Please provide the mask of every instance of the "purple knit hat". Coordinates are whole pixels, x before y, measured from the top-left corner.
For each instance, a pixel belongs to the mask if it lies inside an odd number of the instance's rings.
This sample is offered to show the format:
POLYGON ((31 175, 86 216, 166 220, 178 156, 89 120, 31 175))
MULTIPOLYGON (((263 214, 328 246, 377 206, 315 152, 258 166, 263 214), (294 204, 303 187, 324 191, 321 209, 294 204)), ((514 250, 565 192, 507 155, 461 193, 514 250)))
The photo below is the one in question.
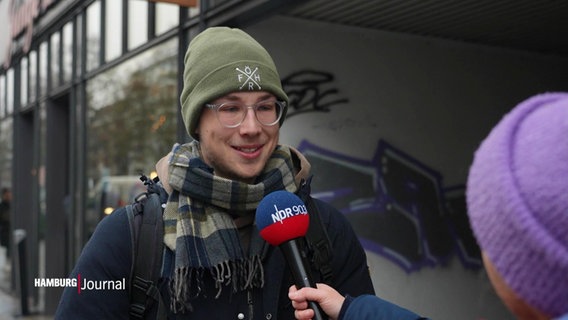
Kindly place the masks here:
POLYGON ((568 312, 568 93, 548 93, 533 97, 523 102, 505 116, 482 143, 476 152, 469 174, 467 186, 467 204, 471 225, 479 244, 510 288, 527 303, 549 315, 555 317, 568 312))

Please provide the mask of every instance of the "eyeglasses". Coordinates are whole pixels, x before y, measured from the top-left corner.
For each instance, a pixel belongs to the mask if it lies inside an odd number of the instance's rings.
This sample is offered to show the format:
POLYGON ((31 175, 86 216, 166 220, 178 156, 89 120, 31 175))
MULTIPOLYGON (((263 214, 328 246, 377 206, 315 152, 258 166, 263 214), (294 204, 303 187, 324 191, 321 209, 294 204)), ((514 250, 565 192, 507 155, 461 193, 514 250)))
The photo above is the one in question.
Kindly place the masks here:
POLYGON ((246 116, 248 109, 253 109, 257 120, 259 123, 265 126, 272 126, 278 123, 282 116, 284 108, 286 107, 286 101, 268 100, 267 101, 263 101, 250 106, 245 105, 239 102, 227 102, 220 104, 206 104, 205 106, 211 109, 215 110, 218 120, 224 126, 228 128, 235 128, 242 124, 246 116))

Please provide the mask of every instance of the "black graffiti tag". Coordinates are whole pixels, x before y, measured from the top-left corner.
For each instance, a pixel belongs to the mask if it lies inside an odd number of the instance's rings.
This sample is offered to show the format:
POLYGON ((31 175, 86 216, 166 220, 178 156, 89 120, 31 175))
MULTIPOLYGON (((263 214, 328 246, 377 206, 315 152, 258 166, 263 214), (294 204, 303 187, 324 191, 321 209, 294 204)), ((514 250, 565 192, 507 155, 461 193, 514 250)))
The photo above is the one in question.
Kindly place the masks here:
POLYGON ((282 80, 283 87, 289 97, 289 111, 287 115, 288 118, 298 114, 312 112, 329 112, 332 106, 349 102, 348 98, 334 98, 334 95, 338 94, 338 89, 332 88, 328 88, 330 84, 334 81, 334 76, 330 73, 320 71, 308 70, 303 70, 291 74, 282 80))

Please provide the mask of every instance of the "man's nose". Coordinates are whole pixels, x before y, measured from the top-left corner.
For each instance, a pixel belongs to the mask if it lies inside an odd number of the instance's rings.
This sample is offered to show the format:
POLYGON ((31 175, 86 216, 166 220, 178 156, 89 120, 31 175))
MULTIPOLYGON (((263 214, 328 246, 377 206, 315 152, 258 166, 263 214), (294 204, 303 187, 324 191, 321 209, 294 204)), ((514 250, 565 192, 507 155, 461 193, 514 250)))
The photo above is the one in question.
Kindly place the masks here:
POLYGON ((250 134, 253 133, 260 132, 261 128, 261 125, 256 118, 255 110, 251 107, 247 107, 245 117, 244 119, 240 126, 241 130, 241 133, 246 133, 250 134))

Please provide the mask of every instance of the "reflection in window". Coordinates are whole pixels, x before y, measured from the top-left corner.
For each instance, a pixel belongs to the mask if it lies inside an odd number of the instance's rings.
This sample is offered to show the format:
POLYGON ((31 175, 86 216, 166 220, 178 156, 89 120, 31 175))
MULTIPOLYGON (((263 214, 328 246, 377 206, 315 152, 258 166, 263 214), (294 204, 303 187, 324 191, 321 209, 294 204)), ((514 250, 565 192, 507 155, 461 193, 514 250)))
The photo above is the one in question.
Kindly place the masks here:
MULTIPOLYGON (((13 143, 13 123, 12 118, 6 118, 0 121, 0 188, 8 187, 11 188, 12 174, 13 143)), ((2 96, 0 93, 0 97, 2 96)))
MULTIPOLYGON (((199 11, 199 6, 195 7, 190 7, 186 10, 188 10, 188 17, 193 18, 193 17, 197 17, 201 11, 200 9, 199 11)), ((185 11, 185 8, 184 9, 185 11)))
POLYGON ((14 109, 14 72, 12 68, 11 68, 7 71, 6 78, 6 93, 7 97, 6 101, 7 105, 6 107, 6 111, 8 115, 12 114, 12 113, 14 109))
POLYGON ((110 61, 120 56, 122 52, 122 22, 123 2, 114 0, 115 1, 106 1, 105 16, 105 61, 110 61))
POLYGON ((62 29, 62 67, 61 65, 63 79, 63 83, 67 83, 71 80, 72 76, 72 70, 73 48, 73 26, 72 22, 68 22, 62 29))
POLYGON ((132 197, 141 190, 136 187, 140 171, 148 175, 153 171, 157 160, 168 153, 176 138, 177 116, 177 39, 173 38, 161 45, 145 51, 137 56, 95 77, 87 82, 87 96, 88 106, 87 117, 88 149, 87 160, 87 175, 89 187, 93 185, 86 217, 87 237, 92 232, 95 225, 104 215, 105 209, 116 207, 132 201, 132 197))
POLYGON ((39 55, 39 90, 38 92, 39 96, 47 94, 48 71, 48 43, 44 41, 40 44, 39 55))
POLYGON ((38 160, 38 168, 40 168, 36 177, 38 185, 38 190, 39 194, 38 201, 39 216, 38 227, 38 236, 40 240, 43 240, 45 236, 45 225, 46 209, 47 207, 45 193, 46 195, 46 186, 45 171, 42 169, 46 167, 46 161, 47 133, 46 135, 47 125, 46 100, 40 102, 38 111, 39 125, 38 125, 40 132, 38 140, 39 149, 38 160))
POLYGON ((4 118, 6 114, 6 79, 5 75, 0 75, 0 119, 4 118))
POLYGON ((148 40, 147 36, 148 24, 148 4, 146 1, 134 0, 129 0, 128 4, 129 8, 128 17, 128 50, 135 48, 143 44, 148 40))
POLYGON ((157 36, 177 26, 179 21, 179 7, 178 5, 162 3, 156 3, 156 19, 155 32, 156 36, 157 36))
POLYGON ((60 66, 59 62, 60 56, 60 34, 61 33, 57 32, 51 35, 51 61, 50 65, 51 69, 51 87, 53 88, 57 87, 60 83, 59 84, 60 74, 60 66))
POLYGON ((74 26, 73 39, 73 57, 75 60, 75 75, 81 75, 86 67, 85 58, 83 58, 87 56, 86 50, 83 50, 85 39, 83 35, 84 22, 85 16, 80 13, 76 18, 74 26))
POLYGON ((100 45, 101 35, 100 37, 101 26, 101 8, 100 1, 97 0, 88 7, 86 15, 87 23, 86 30, 86 44, 87 48, 86 55, 86 70, 90 71, 99 66, 100 58, 99 60, 101 47, 100 45))
POLYGON ((37 55, 36 51, 30 51, 29 56, 28 54, 29 60, 29 77, 28 79, 29 85, 28 84, 29 89, 29 102, 32 103, 36 101, 37 99, 37 55))
POLYGON ((21 105, 24 106, 28 104, 28 61, 27 57, 23 57, 20 64, 20 77, 21 81, 20 88, 20 97, 21 105))

